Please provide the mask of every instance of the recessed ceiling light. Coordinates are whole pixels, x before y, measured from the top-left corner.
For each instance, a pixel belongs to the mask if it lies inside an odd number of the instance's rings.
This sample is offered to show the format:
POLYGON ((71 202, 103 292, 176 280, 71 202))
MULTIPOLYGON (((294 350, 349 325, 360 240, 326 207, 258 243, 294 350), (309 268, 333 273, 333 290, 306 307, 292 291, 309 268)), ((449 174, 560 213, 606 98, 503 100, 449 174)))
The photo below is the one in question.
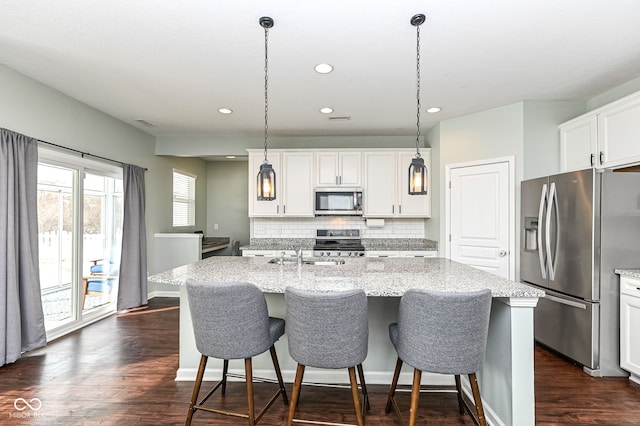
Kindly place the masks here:
POLYGON ((333 66, 329 64, 325 63, 321 63, 317 65, 314 67, 315 71, 322 74, 326 74, 332 72, 333 70, 333 66))
POLYGON ((320 109, 320 112, 324 114, 328 114, 334 112, 334 109, 330 107, 324 107, 320 109))
POLYGON ((218 111, 223 114, 232 114, 233 112, 234 111, 228 108, 219 108, 218 111))
POLYGON ((441 111, 441 108, 439 107, 432 107, 425 110, 429 113, 437 113, 441 111))
POLYGON ((234 155, 227 155, 226 158, 229 159, 234 159, 237 157, 234 155))

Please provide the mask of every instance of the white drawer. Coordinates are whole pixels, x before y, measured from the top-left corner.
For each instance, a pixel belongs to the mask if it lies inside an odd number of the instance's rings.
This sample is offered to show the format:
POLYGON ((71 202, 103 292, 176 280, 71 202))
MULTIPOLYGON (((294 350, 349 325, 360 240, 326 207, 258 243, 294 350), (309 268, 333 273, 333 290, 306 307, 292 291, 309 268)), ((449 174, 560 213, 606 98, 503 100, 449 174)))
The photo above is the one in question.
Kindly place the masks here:
POLYGON ((640 297, 640 279, 628 277, 621 277, 620 282, 620 290, 621 294, 625 294, 636 297, 640 297))

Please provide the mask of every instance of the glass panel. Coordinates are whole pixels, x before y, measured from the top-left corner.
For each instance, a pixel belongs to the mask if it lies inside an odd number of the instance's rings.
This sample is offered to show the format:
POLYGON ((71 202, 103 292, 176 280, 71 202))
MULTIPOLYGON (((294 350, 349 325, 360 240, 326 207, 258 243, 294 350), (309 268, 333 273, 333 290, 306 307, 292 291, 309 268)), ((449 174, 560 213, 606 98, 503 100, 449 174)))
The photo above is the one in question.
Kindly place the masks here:
POLYGON ((38 169, 38 208, 39 262, 41 290, 46 329, 48 330, 74 320, 72 300, 73 254, 73 240, 72 236, 73 216, 72 189, 74 170, 39 164, 38 169))
POLYGON ((88 310, 114 302, 117 290, 120 259, 120 249, 122 230, 122 180, 86 173, 84 181, 85 185, 84 189, 83 258, 83 273, 82 284, 83 310, 88 310), (116 192, 117 187, 121 192, 116 192))

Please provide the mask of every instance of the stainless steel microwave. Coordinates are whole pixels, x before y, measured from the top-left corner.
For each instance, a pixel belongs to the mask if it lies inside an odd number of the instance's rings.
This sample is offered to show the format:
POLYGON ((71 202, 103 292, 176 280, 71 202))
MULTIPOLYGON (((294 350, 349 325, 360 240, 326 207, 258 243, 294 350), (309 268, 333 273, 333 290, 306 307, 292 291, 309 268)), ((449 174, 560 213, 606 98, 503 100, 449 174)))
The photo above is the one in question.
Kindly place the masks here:
POLYGON ((315 216, 336 215, 362 215, 363 206, 362 201, 363 194, 362 189, 356 188, 316 188, 315 193, 315 216))

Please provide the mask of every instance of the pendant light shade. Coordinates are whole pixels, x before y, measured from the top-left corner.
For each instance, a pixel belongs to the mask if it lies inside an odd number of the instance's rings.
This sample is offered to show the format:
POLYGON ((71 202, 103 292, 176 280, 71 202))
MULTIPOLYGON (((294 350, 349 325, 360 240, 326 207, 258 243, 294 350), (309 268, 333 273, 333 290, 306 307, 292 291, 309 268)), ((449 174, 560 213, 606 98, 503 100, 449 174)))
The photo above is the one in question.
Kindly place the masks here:
POLYGON ((268 32, 269 28, 273 27, 274 23, 273 19, 269 17, 261 17, 258 22, 264 29, 265 51, 265 63, 264 67, 265 75, 264 81, 265 103, 264 128, 264 160, 260 167, 257 177, 257 201, 271 201, 276 199, 276 175, 272 165, 268 162, 267 155, 268 125, 268 32))
POLYGON ((424 163, 424 159, 421 157, 419 149, 420 133, 420 82, 420 25, 424 23, 426 19, 425 15, 421 14, 415 14, 410 20, 410 24, 416 27, 416 61, 417 89, 416 93, 417 107, 417 122, 416 145, 416 156, 413 158, 408 171, 408 193, 411 195, 426 195, 428 182, 427 177, 427 169, 424 163))
POLYGON ((266 201, 275 200, 276 194, 275 190, 276 186, 276 177, 275 172, 271 164, 267 163, 263 163, 260 167, 257 177, 257 199, 262 201, 266 201))
POLYGON ((424 159, 420 157, 414 157, 409 167, 409 194, 414 195, 423 195, 427 194, 427 169, 424 163, 424 159))

